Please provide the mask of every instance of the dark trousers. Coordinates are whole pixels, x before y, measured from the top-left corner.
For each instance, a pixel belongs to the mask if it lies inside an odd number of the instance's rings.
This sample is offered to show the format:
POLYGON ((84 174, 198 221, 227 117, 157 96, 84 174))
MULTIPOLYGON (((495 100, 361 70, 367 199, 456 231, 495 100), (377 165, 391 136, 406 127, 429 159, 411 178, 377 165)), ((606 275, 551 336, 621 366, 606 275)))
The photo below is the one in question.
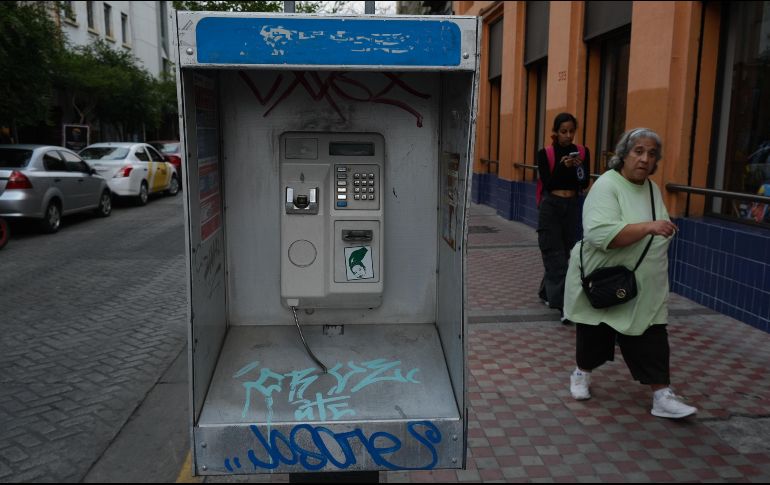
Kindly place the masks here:
POLYGON ((576 324, 576 364, 581 369, 590 371, 602 365, 608 361, 613 361, 616 342, 620 347, 624 359, 634 379, 645 385, 660 384, 670 385, 670 350, 666 325, 661 324, 653 325, 640 336, 630 336, 621 334, 605 323, 597 325, 576 324))
POLYGON ((579 202, 577 197, 569 198, 562 198, 545 193, 539 207, 538 230, 538 241, 545 270, 539 294, 540 298, 548 301, 549 307, 559 309, 563 308, 565 281, 568 265, 570 252, 577 240, 577 233, 579 213, 579 202))

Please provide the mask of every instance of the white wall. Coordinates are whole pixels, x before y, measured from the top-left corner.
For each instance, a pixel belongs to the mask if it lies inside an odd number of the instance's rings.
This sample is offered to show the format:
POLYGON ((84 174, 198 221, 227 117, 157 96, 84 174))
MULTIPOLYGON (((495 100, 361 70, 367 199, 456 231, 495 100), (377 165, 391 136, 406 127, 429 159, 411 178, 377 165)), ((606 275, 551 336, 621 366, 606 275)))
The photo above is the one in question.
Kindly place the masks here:
POLYGON ((87 45, 99 39, 105 41, 116 50, 127 52, 139 59, 139 65, 156 77, 160 75, 163 65, 162 58, 166 58, 171 62, 176 62, 171 44, 172 20, 172 7, 170 1, 92 1, 94 29, 89 29, 87 18, 87 1, 72 1, 72 8, 75 17, 74 22, 63 17, 62 29, 72 46, 87 45), (166 24, 167 40, 166 49, 161 45, 161 8, 160 3, 167 4, 166 18, 162 20, 166 24), (104 4, 111 6, 112 37, 106 36, 104 4), (126 43, 123 43, 121 14, 125 14, 127 18, 126 43))

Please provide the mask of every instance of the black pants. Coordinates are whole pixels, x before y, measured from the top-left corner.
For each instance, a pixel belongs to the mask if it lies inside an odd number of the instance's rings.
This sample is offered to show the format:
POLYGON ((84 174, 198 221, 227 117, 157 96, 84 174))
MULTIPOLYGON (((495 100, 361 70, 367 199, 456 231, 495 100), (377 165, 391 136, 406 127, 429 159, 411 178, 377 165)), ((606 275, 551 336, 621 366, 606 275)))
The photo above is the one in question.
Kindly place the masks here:
POLYGON ((668 341, 667 325, 653 325, 640 336, 630 336, 621 334, 605 323, 598 325, 576 324, 576 360, 578 368, 590 371, 602 365, 608 361, 613 361, 616 341, 619 345, 624 359, 634 379, 645 385, 658 384, 670 385, 670 349, 668 341))
POLYGON ((577 233, 579 213, 579 202, 577 197, 563 198, 544 193, 539 210, 538 227, 538 241, 545 270, 539 294, 540 298, 547 300, 551 308, 563 309, 563 305, 565 282, 570 252, 577 240, 577 233))

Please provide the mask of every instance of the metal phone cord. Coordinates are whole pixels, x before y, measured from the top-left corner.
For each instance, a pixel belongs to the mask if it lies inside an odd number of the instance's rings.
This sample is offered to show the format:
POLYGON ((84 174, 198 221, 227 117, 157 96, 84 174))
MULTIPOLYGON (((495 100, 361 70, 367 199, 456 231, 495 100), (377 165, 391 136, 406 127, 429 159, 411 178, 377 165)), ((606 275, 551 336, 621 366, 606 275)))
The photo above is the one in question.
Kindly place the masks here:
POLYGON ((297 314, 296 307, 292 306, 291 309, 293 313, 295 323, 299 333, 299 335, 308 355, 314 360, 316 364, 320 366, 323 372, 324 373, 328 373, 328 369, 313 353, 306 342, 302 332, 301 326, 300 326, 297 314))

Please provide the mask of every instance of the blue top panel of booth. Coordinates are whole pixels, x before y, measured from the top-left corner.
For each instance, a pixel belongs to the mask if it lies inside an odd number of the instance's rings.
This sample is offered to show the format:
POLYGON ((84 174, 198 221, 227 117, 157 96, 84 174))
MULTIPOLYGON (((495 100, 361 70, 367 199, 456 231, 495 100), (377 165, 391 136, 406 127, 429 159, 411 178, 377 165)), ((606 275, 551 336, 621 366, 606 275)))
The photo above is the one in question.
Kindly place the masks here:
POLYGON ((441 67, 458 66, 461 61, 461 32, 457 24, 450 21, 426 21, 355 19, 246 18, 221 17, 202 18, 196 28, 197 59, 200 64, 259 64, 334 65, 369 66, 373 65, 396 66, 424 66, 441 67))

